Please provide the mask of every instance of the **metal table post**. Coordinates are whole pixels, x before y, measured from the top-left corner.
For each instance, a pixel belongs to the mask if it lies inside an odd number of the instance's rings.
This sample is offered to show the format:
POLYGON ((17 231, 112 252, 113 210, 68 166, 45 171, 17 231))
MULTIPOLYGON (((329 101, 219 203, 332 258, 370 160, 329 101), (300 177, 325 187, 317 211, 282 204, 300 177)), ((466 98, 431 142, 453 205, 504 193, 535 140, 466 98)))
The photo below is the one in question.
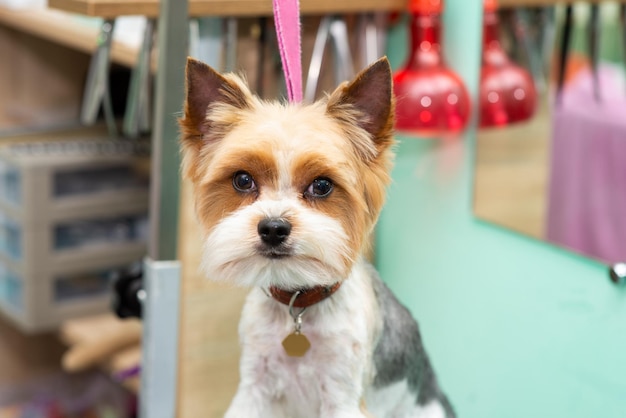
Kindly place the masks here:
POLYGON ((181 278, 181 267, 177 255, 179 189, 179 162, 177 117, 183 104, 185 79, 184 70, 188 48, 188 0, 161 0, 161 4, 158 24, 158 47, 159 53, 154 114, 150 212, 150 232, 149 255, 144 262, 144 285, 147 295, 144 306, 144 320, 142 379, 140 402, 140 417, 145 418, 174 418, 176 414, 178 349, 178 337, 181 278))

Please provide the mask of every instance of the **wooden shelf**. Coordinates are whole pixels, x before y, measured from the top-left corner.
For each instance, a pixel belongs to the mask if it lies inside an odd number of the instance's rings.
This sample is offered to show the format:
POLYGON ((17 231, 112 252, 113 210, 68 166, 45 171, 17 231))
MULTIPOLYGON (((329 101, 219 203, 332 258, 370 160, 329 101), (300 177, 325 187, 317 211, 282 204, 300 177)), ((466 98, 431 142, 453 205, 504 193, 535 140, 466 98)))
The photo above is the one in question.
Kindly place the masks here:
MULTIPOLYGON (((144 15, 150 17, 158 17, 159 9, 159 0, 49 0, 49 6, 62 10, 92 16, 111 18, 123 15, 144 15)), ((272 14, 272 0, 190 0, 189 5, 190 16, 260 16, 272 14)), ((344 13, 368 11, 393 11, 406 10, 408 0, 301 0, 301 14, 321 14, 344 13)))
MULTIPOLYGON (((98 33, 98 28, 84 23, 65 11, 92 17, 112 18, 125 15, 144 15, 150 17, 157 17, 159 9, 159 0, 49 0, 49 6, 54 9, 36 9, 14 10, 0 7, 0 24, 90 54, 95 50, 98 33)), ((253 16, 270 15, 272 11, 271 0, 191 0, 189 4, 191 16, 253 16)), ((407 0, 301 0, 302 14, 347 13, 365 11, 398 11, 406 9, 407 0)), ((111 53, 112 62, 132 67, 136 63, 137 51, 135 47, 114 40, 111 53)), ((543 6, 565 3, 567 0, 499 0, 500 7, 543 6)), ((590 0, 600 3, 608 0, 590 0)))
MULTIPOLYGON (((578 0, 498 0, 499 7, 503 8, 526 7, 541 7, 558 5, 561 4, 574 3, 578 0)), ((603 3, 611 1, 612 2, 616 0, 586 0, 586 3, 603 3)), ((626 0, 618 0, 618 2, 624 3, 626 0)))
MULTIPOLYGON (((99 28, 82 22, 70 14, 55 10, 45 9, 35 9, 13 10, 0 7, 0 24, 50 41, 64 46, 90 54, 95 51, 99 28)), ((112 62, 132 67, 136 62, 137 52, 136 48, 113 40, 111 55, 112 62)))
MULTIPOLYGON (((125 15, 134 15, 138 14, 153 17, 159 16, 159 0, 49 0, 50 7, 85 15, 109 18, 125 15)), ((189 10, 191 16, 260 16, 272 14, 272 0, 189 0, 189 10)), ((347 13, 369 11, 401 11, 407 9, 408 0, 301 0, 301 14, 318 14, 347 13)), ((574 2, 574 0, 499 0, 500 7, 545 6, 574 2)), ((599 3, 613 0, 588 0, 592 2, 599 3)))
MULTIPOLYGON (((49 9, 30 9, 16 10, 0 7, 0 24, 50 41, 64 46, 90 54, 95 50, 99 28, 86 24, 67 12, 93 17, 110 18, 127 15, 144 15, 150 17, 158 16, 159 0, 49 0, 49 9)), ((190 14, 194 16, 254 16, 269 15, 273 12, 271 0, 191 0, 190 5, 190 14)), ((406 0, 348 0, 344 1, 328 0, 302 0, 301 5, 303 14, 345 13, 362 11, 401 10, 406 7, 406 0)), ((137 57, 137 48, 132 46, 113 40, 111 52, 111 62, 131 67, 135 64, 137 57)))

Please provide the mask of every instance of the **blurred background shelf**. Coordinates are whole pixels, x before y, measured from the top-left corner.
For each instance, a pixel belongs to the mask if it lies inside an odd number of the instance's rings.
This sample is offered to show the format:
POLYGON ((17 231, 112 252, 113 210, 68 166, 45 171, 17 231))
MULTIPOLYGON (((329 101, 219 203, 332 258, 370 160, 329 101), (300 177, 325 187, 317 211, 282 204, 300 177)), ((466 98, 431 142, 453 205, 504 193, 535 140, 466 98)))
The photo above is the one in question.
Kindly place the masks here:
MULTIPOLYGON (((157 17, 159 12, 159 0, 49 0, 50 7, 91 16, 111 18, 123 15, 140 14, 149 17, 157 17)), ((272 14, 272 0, 193 0, 188 3, 190 16, 219 16, 230 17, 235 16, 239 17, 248 16, 267 16, 272 14)), ((345 0, 341 1, 329 0, 301 0, 301 14, 355 13, 353 12, 402 10, 406 9, 407 0, 345 0)))
MULTIPOLYGON (((49 0, 49 6, 70 12, 107 18, 113 18, 119 16, 140 14, 149 17, 157 17, 159 12, 159 4, 157 0, 49 0)), ((302 14, 319 15, 331 13, 339 14, 369 11, 400 11, 407 10, 408 0, 345 0, 341 1, 331 0, 302 0, 300 4, 302 14)), ((189 5, 190 16, 259 16, 272 14, 272 0, 190 0, 189 5)), ((574 2, 566 0, 499 0, 500 7, 533 7, 548 6, 574 2)), ((591 0, 590 3, 598 3, 607 2, 612 0, 591 0)))
MULTIPOLYGON (((75 50, 90 54, 96 49, 99 30, 99 21, 88 19, 53 9, 37 8, 16 10, 0 7, 0 24, 18 31, 38 37, 75 50)), ((135 65, 137 57, 137 47, 114 40, 111 51, 111 58, 112 62, 130 67, 135 65)))

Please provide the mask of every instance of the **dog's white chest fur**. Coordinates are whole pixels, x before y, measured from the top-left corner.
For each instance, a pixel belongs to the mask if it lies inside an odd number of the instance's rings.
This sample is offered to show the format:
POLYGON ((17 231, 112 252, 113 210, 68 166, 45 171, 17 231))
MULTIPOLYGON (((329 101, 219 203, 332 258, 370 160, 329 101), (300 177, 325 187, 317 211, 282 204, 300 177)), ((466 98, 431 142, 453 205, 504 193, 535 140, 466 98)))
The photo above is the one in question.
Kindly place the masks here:
MULTIPOLYGON (((324 416, 335 416, 340 408, 348 408, 350 402, 357 404, 350 407, 359 410, 358 400, 364 389, 371 381, 373 374, 371 356, 373 346, 382 326, 370 280, 360 263, 355 268, 352 275, 331 298, 309 308, 303 315, 302 333, 311 341, 311 347, 305 356, 297 358, 287 356, 281 344, 283 339, 294 331, 294 322, 285 306, 268 297, 261 289, 255 289, 250 293, 243 311, 240 326, 240 335, 243 353, 241 363, 242 387, 248 387, 247 395, 259 399, 265 399, 271 414, 258 416, 313 418, 324 416)), ((240 416, 233 412, 228 417, 240 416)))
MULTIPOLYGON (((309 308, 304 314, 302 332, 311 341, 311 349, 302 357, 288 357, 282 346, 282 340, 294 331, 294 322, 285 306, 274 300, 259 288, 253 290, 246 301, 240 324, 240 337, 242 346, 241 379, 238 391, 226 415, 227 418, 420 418, 445 418, 446 413, 440 399, 432 398, 424 404, 419 404, 416 390, 409 381, 411 373, 394 383, 375 386, 375 381, 385 374, 383 370, 376 370, 377 362, 374 358, 378 344, 387 345, 383 352, 400 348, 395 336, 384 332, 383 313, 380 309, 387 309, 391 319, 403 326, 403 320, 381 304, 380 293, 377 298, 371 272, 361 260, 355 266, 351 275, 331 298, 309 308)), ((399 367, 411 368, 410 362, 399 367)), ((408 349, 417 352, 421 348, 413 347, 408 349)), ((405 332, 412 332, 409 327, 404 327, 405 332)))

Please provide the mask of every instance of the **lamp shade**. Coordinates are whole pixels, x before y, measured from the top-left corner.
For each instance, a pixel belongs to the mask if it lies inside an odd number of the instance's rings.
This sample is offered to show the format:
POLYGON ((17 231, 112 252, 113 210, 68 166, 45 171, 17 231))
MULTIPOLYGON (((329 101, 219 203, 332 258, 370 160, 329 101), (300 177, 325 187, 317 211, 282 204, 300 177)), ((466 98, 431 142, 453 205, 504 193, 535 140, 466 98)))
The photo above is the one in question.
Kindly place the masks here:
POLYGON ((441 28, 440 16, 443 6, 442 0, 412 0, 408 6, 411 13, 410 34, 410 52, 406 64, 394 74, 394 91, 396 98, 396 128, 399 132, 427 137, 444 136, 462 131, 467 124, 470 114, 470 102, 468 93, 464 84, 460 77, 445 65, 440 37, 441 28))
POLYGON ((479 89, 480 127, 502 126, 526 120, 532 117, 536 109, 537 95, 533 79, 527 70, 511 61, 500 44, 499 24, 495 0, 485 0, 482 61, 480 85, 479 89))

